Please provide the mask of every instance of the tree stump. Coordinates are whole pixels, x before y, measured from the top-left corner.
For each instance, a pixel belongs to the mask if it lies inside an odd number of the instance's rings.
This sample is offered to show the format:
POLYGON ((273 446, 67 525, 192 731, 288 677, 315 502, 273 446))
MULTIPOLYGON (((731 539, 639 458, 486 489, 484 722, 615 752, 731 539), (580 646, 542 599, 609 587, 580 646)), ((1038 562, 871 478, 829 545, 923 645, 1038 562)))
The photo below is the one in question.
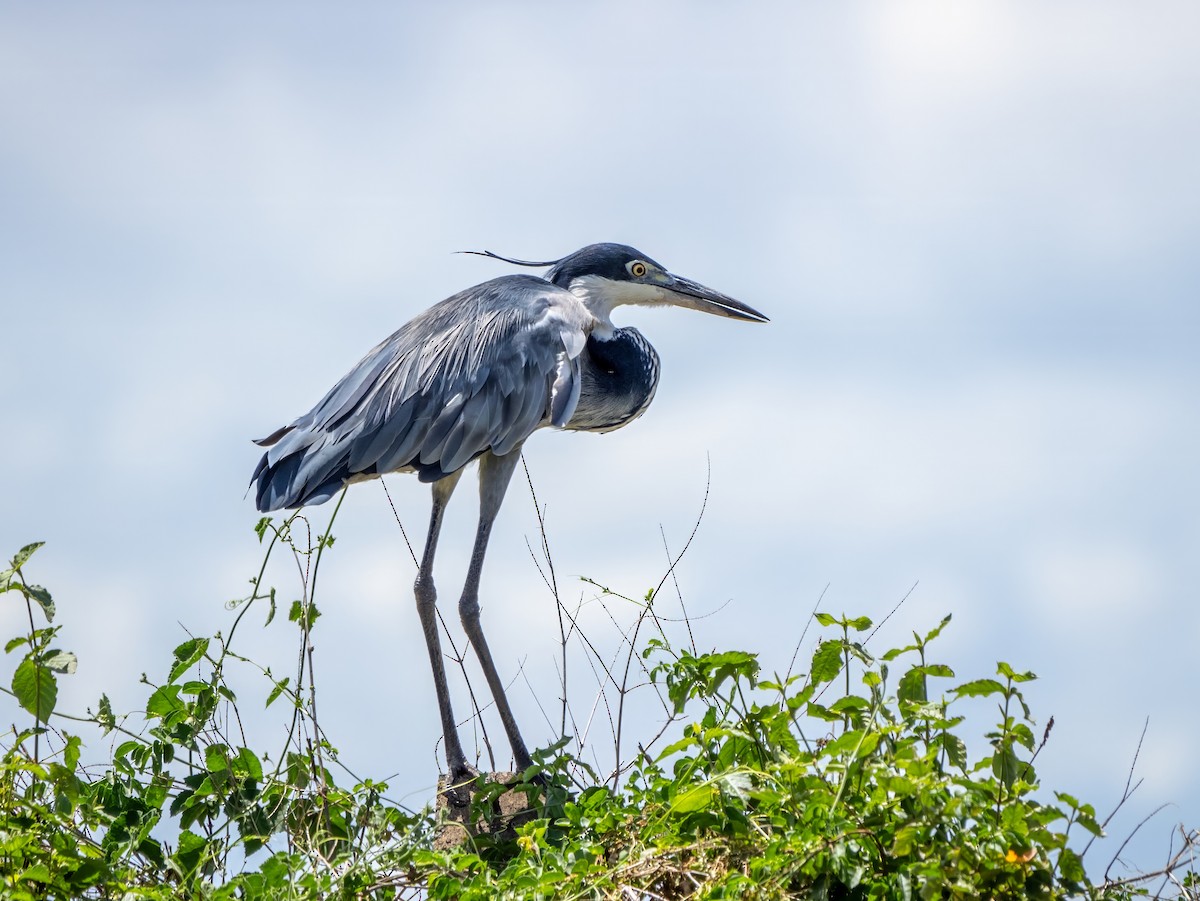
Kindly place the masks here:
MULTIPOLYGON (((490 836, 499 841, 514 840, 516 836, 516 827, 537 817, 537 808, 530 805, 530 797, 524 790, 508 789, 492 802, 490 812, 486 812, 475 822, 471 821, 472 801, 484 788, 474 782, 460 787, 453 793, 459 797, 468 796, 465 803, 455 803, 447 789, 447 776, 439 776, 435 810, 438 822, 438 830, 433 843, 434 850, 447 851, 461 846, 478 836, 490 836)), ((482 773, 487 784, 513 785, 519 782, 520 774, 510 772, 482 773)))

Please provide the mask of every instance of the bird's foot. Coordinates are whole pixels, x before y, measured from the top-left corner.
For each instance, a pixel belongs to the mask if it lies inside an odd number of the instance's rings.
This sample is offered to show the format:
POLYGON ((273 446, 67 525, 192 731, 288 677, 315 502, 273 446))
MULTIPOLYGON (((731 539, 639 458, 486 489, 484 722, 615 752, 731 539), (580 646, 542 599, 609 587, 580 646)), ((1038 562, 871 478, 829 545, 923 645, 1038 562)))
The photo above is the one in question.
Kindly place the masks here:
POLYGON ((480 771, 464 762, 451 764, 448 772, 443 778, 441 784, 441 790, 452 807, 462 809, 469 808, 471 799, 473 785, 480 775, 480 771))

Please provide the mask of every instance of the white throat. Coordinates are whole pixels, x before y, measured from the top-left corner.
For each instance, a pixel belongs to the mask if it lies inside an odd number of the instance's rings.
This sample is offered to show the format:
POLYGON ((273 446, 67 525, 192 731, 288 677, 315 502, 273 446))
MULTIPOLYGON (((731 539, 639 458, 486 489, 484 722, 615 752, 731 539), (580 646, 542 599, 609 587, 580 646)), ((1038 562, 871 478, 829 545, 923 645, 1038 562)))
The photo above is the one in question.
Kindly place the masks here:
POLYGON ((664 302, 665 292, 661 287, 643 283, 613 280, 593 275, 575 278, 568 288, 598 321, 592 333, 602 340, 612 337, 614 329, 611 319, 612 310, 618 305, 658 305, 664 302))

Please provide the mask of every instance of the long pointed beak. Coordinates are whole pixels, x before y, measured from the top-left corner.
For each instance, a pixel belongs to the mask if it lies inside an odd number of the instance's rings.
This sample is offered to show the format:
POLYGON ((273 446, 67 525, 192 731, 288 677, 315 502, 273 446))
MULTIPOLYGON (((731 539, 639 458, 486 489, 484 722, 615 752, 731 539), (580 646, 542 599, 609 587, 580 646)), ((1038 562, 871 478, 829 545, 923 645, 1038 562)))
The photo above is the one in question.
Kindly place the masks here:
POLYGON ((662 285, 666 302, 704 312, 745 321, 768 322, 768 317, 748 306, 732 298, 698 283, 682 277, 671 275, 670 281, 662 285))

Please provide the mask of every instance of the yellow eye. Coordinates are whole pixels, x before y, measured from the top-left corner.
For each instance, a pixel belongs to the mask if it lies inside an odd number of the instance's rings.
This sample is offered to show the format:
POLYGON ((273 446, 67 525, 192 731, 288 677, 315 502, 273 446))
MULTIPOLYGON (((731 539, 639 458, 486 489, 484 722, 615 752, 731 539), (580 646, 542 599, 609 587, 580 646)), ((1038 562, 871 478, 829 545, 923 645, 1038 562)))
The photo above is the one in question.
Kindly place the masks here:
POLYGON ((647 267, 645 263, 640 261, 635 261, 630 266, 629 270, 634 277, 639 278, 644 277, 647 272, 647 267))

